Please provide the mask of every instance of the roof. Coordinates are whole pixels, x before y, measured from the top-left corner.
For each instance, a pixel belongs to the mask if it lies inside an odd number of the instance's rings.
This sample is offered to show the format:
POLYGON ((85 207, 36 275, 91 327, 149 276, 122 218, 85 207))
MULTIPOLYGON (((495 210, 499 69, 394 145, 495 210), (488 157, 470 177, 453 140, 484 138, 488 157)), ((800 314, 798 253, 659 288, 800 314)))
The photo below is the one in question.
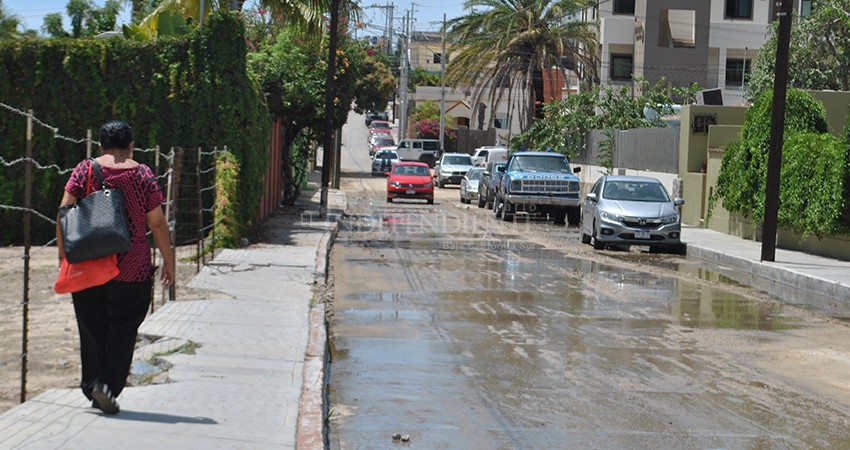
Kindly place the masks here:
POLYGON ((423 166, 431 168, 426 164, 427 163, 416 161, 403 161, 398 163, 395 165, 414 166, 423 166))

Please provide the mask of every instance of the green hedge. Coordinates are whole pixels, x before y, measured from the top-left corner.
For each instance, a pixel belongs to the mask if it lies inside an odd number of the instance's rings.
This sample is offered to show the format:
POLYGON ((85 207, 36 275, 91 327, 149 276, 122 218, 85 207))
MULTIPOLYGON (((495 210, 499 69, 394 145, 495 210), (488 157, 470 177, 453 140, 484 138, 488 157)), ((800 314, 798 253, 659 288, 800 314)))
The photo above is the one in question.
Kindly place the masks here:
MULTIPOLYGON (((39 120, 58 129, 61 136, 84 138, 87 129, 93 129, 95 141, 99 125, 111 119, 125 120, 134 128, 136 147, 142 149, 160 145, 164 152, 173 147, 187 148, 184 167, 194 167, 198 147, 208 150, 227 146, 240 165, 238 224, 249 224, 254 220, 263 189, 262 181, 267 163, 267 148, 270 120, 256 81, 246 71, 246 50, 243 24, 234 14, 212 16, 205 29, 180 40, 163 39, 142 43, 114 39, 98 40, 82 39, 5 41, 0 46, 0 102, 21 110, 31 109, 39 120)), ((40 163, 71 167, 85 157, 85 146, 56 138, 51 130, 37 125, 34 129, 34 159, 40 163)), ((35 170, 33 208, 49 216, 54 216, 68 174, 35 170)), ((24 156, 26 117, 0 109, 0 156, 9 161, 24 156)), ((0 167, 0 204, 23 206, 24 189, 23 165, 0 167)), ((33 238, 34 243, 47 242, 54 234, 54 227, 42 219, 34 219, 33 238)), ((4 226, 0 231, 0 244, 21 242, 23 230, 4 226)), ((185 173, 179 194, 184 198, 195 198, 194 174, 185 173)), ((7 224, 21 223, 21 212, 0 209, 0 220, 7 224)), ((135 159, 153 166, 153 154, 136 152, 135 159)))
MULTIPOLYGON (((850 149, 847 138, 839 139, 829 134, 824 106, 804 91, 791 89, 787 97, 780 188, 780 206, 777 223, 806 235, 828 236, 845 233, 848 229, 846 195, 850 181, 850 149)), ((727 145, 718 178, 717 185, 709 203, 709 213, 713 210, 716 200, 722 198, 725 209, 751 218, 757 223, 763 223, 772 100, 772 92, 763 92, 747 112, 741 132, 741 141, 727 145)))

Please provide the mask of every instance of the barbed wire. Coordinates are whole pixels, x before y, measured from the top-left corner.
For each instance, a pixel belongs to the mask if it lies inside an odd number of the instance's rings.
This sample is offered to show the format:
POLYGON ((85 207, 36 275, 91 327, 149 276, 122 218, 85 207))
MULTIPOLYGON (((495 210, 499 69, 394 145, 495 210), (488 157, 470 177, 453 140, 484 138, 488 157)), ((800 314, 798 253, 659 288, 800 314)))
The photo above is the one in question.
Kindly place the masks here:
POLYGON ((88 142, 95 143, 87 138, 75 139, 59 134, 59 129, 43 122, 33 115, 20 110, 4 103, 0 102, 0 107, 1 107, 11 112, 27 117, 32 117, 33 122, 53 132, 55 138, 65 140, 73 143, 80 144, 88 142))
POLYGON ((41 164, 32 158, 22 157, 12 161, 7 161, 0 155, 0 164, 9 167, 26 162, 27 161, 31 161, 35 168, 42 170, 54 169, 60 174, 64 174, 70 172, 74 170, 74 168, 70 168, 64 169, 60 168, 57 164, 52 164, 45 166, 41 164))
POLYGON ((0 204, 0 209, 4 209, 24 211, 24 212, 28 211, 45 220, 55 225, 56 221, 50 218, 43 214, 38 211, 31 208, 27 208, 13 205, 0 204))
POLYGON ((212 166, 206 169, 200 171, 201 174, 206 174, 215 171, 216 167, 215 165, 212 166))
POLYGON ((206 192, 212 190, 214 190, 216 187, 216 185, 211 185, 213 186, 210 186, 200 189, 200 192, 206 192))

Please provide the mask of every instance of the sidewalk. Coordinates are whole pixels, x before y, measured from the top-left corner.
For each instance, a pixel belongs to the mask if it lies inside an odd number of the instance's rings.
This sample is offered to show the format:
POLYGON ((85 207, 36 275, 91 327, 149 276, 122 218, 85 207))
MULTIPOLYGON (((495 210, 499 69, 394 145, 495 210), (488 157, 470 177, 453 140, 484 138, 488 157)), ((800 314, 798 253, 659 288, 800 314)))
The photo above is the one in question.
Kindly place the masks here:
MULTIPOLYGON (((303 193, 296 207, 306 211, 277 213, 263 226, 275 228, 271 241, 239 249, 224 250, 193 279, 190 286, 218 291, 221 295, 201 300, 174 301, 160 308, 143 323, 139 333, 161 338, 136 352, 135 359, 148 360, 158 355, 172 365, 165 373, 155 376, 154 384, 126 388, 119 398, 121 413, 108 417, 92 407, 78 389, 52 389, 0 415, 0 449, 150 449, 154 448, 323 449, 323 404, 326 351, 324 304, 314 302, 314 284, 325 282, 328 252, 338 223, 318 219, 319 192, 303 193), (193 354, 170 352, 197 344, 193 354)), ((329 192, 328 213, 344 211, 345 195, 339 191, 329 192)))
POLYGON ((850 317, 850 261, 842 261, 789 250, 777 248, 774 262, 760 262, 762 243, 732 236, 704 228, 685 227, 682 231, 682 238, 687 244, 687 257, 704 260, 726 269, 725 275, 741 283, 754 287, 780 299, 784 302, 801 305, 834 317, 850 317))

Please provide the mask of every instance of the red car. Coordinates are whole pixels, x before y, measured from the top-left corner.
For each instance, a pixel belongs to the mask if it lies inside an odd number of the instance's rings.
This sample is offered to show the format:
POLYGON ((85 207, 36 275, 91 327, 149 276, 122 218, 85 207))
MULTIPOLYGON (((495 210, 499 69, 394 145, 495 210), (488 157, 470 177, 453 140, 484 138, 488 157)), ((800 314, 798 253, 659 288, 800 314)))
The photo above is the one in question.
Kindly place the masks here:
POLYGON ((387 173, 388 178, 387 183, 387 202, 390 203, 395 199, 425 199, 429 205, 434 203, 434 190, 433 179, 430 168, 427 164, 420 162, 399 162, 394 165, 391 171, 387 173))

